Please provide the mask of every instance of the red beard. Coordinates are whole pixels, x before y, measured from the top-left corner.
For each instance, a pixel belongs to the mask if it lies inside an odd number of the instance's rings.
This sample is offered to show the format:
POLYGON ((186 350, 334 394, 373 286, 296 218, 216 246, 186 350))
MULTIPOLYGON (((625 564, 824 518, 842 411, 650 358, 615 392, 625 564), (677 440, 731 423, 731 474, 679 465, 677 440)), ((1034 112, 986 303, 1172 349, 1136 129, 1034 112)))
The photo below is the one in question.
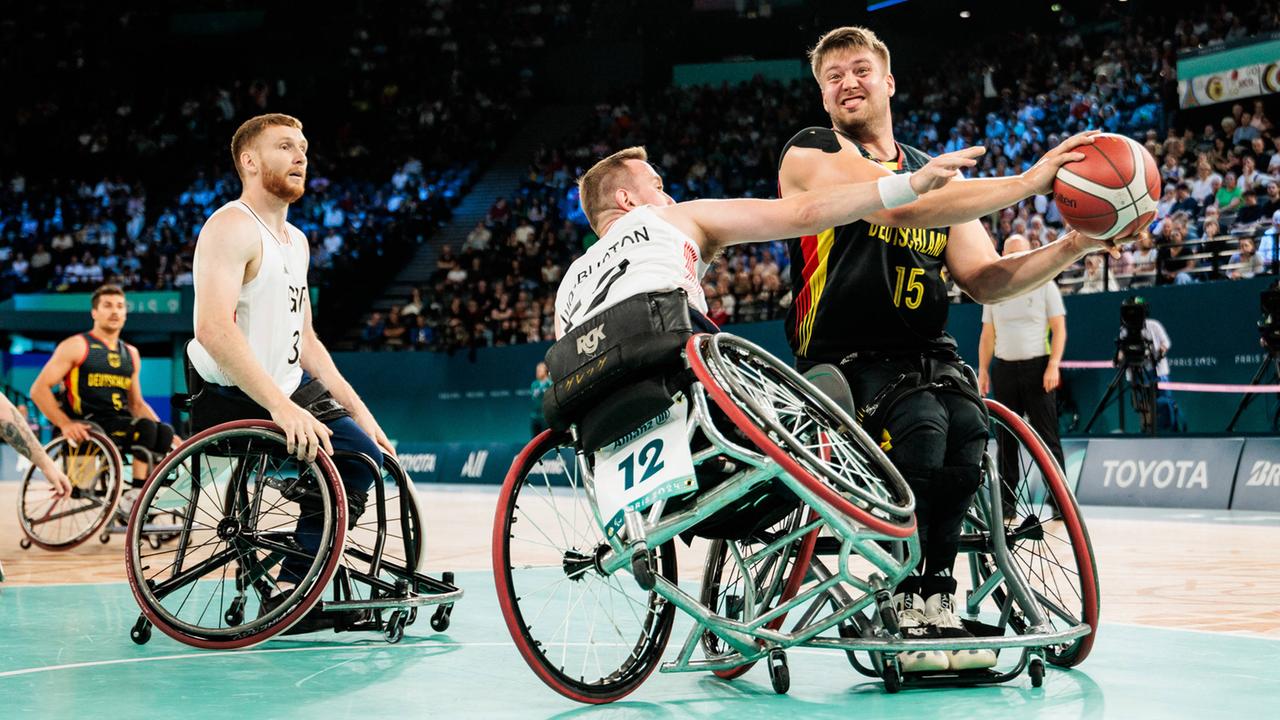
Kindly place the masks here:
POLYGON ((305 175, 303 184, 297 185, 291 184, 287 173, 276 173, 268 169, 263 174, 263 186, 266 191, 288 203, 292 203, 301 198, 305 190, 305 175))

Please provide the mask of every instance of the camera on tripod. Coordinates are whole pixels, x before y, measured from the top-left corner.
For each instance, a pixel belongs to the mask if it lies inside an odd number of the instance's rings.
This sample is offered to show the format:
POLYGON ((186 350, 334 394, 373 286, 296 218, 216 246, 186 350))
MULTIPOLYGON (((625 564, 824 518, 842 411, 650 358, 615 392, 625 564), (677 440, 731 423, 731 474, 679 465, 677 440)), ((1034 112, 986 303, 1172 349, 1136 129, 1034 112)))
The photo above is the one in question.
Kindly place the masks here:
POLYGON ((1271 353, 1280 353, 1280 279, 1261 292, 1260 301, 1262 316, 1258 323, 1259 332, 1261 336, 1261 344, 1271 353))
MULTIPOLYGON (((1116 339, 1117 355, 1117 365, 1136 367, 1155 363, 1157 359, 1153 342, 1146 332, 1146 323, 1150 308, 1143 297, 1129 297, 1120 306, 1121 331, 1116 339)), ((1280 291, 1276 298, 1280 301, 1280 291)))

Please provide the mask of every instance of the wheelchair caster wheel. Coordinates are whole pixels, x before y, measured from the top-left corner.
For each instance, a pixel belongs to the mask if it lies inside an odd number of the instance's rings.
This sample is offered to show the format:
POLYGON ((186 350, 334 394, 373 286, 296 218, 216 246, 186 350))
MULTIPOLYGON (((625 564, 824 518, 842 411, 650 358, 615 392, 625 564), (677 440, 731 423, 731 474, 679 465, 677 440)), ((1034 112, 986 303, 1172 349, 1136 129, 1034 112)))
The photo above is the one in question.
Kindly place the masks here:
POLYGON ((444 632, 449 628, 451 621, 451 617, 452 605, 441 605, 433 614, 430 620, 430 624, 433 630, 437 632, 444 632))
POLYGON ((245 597, 238 597, 233 600, 231 605, 224 614, 224 619, 228 626, 234 627, 243 624, 244 620, 244 615, 245 597))
POLYGON ((160 549, 162 545, 162 539, 156 535, 150 533, 147 537, 147 541, 150 548, 154 551, 160 549))
POLYGON ((1032 688, 1040 688, 1043 684, 1045 669, 1043 661, 1039 658, 1032 658, 1027 669, 1031 679, 1032 688))
POLYGON ((901 676, 896 666, 892 664, 887 663, 884 668, 882 675, 882 679, 884 683, 886 692, 890 694, 895 694, 900 691, 902 684, 901 676))
POLYGON ((768 663, 768 671, 772 687, 776 694, 787 694, 790 684, 789 669, 785 652, 779 648, 770 651, 768 663))
POLYGON ((397 643, 403 638, 406 621, 406 616, 402 610, 396 610, 391 615, 384 630, 384 636, 387 642, 392 644, 397 643))
POLYGON ((144 645, 151 639, 151 623, 144 617, 140 616, 138 620, 131 629, 130 633, 130 637, 133 642, 138 645, 144 645))
POLYGON ((638 551, 632 558, 631 567, 632 573, 641 589, 648 591, 652 590, 655 584, 655 577, 651 569, 649 561, 649 553, 638 551))
POLYGON ((31 539, 23 537, 19 542, 20 547, 24 550, 27 550, 31 548, 32 544, 31 539))
POLYGON ((108 531, 103 531, 98 537, 99 542, 102 544, 108 544, 110 539, 110 535, 108 531))

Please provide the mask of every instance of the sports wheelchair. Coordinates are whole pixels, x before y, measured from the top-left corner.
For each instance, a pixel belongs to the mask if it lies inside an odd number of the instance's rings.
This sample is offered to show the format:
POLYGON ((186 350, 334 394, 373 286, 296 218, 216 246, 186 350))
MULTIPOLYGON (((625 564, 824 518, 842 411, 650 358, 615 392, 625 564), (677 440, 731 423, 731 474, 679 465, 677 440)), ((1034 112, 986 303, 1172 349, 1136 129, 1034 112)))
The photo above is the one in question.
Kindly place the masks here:
POLYGON ((1098 624, 1098 584, 1087 533, 1063 474, 1029 426, 1003 406, 988 402, 996 432, 962 539, 970 570, 966 625, 980 637, 962 640, 903 640, 891 599, 892 589, 914 569, 920 558, 912 492, 881 450, 854 421, 848 386, 834 366, 814 368, 839 379, 830 396, 762 349, 734 335, 691 334, 682 293, 636 297, 607 310, 557 343, 546 355, 555 383, 543 401, 550 426, 515 458, 500 493, 493 531, 493 568, 503 617, 520 653, 544 684, 584 704, 612 702, 635 690, 659 665, 664 672, 709 671, 730 680, 764 659, 775 692, 790 688, 786 649, 800 645, 843 651, 856 671, 882 679, 889 693, 908 685, 999 683, 1027 671, 1034 686, 1042 684, 1045 661, 1067 668, 1085 660, 1098 624), (897 657, 899 651, 1003 649, 1017 656, 1002 669, 903 675, 897 657), (694 593, 682 587, 676 560, 676 540, 711 539, 694 593), (676 658, 662 664, 677 607, 695 621, 676 658), (1021 478, 999 478, 992 457, 997 449, 1017 452, 1021 478), (1007 523, 1004 495, 1013 490, 1015 514, 1007 523), (607 338, 593 349, 582 337, 607 338))
MULTIPOLYGON (((96 534, 102 544, 108 543, 112 534, 124 534, 127 529, 129 509, 121 498, 131 500, 146 478, 132 478, 132 459, 135 454, 154 468, 158 460, 155 454, 142 447, 131 447, 124 453, 103 429, 94 423, 81 420, 90 426, 86 442, 74 443, 64 436, 56 437, 44 446, 45 451, 61 468, 73 485, 71 494, 60 498, 53 494, 53 486, 38 467, 32 465, 25 471, 18 499, 19 522, 24 534, 19 543, 24 550, 34 545, 46 550, 63 551, 77 547, 96 534)), ((163 542, 173 539, 180 528, 174 515, 158 512, 146 515, 141 534, 157 550, 163 542)))
MULTIPOLYGON (((464 595, 447 571, 438 579, 420 572, 426 555, 424 518, 412 483, 392 456, 385 457, 381 480, 370 489, 370 507, 358 518, 350 517, 346 492, 331 457, 321 451, 311 463, 289 455, 281 428, 268 421, 244 420, 221 424, 194 435, 160 462, 142 489, 132 511, 126 557, 127 577, 142 612, 129 633, 136 644, 147 643, 153 626, 182 643, 206 649, 234 649, 252 646, 294 628, 382 632, 387 642, 398 642, 423 607, 436 606, 429 624, 439 633, 448 629, 454 602, 464 595), (154 513, 171 514, 180 524, 173 547, 155 548, 145 541, 143 526, 134 521, 154 513), (319 520, 318 550, 305 549, 295 537, 295 527, 302 518, 319 520), (278 577, 287 559, 299 570, 293 587, 282 587, 278 577)), ((375 467, 373 459, 353 452, 349 456, 375 467)))

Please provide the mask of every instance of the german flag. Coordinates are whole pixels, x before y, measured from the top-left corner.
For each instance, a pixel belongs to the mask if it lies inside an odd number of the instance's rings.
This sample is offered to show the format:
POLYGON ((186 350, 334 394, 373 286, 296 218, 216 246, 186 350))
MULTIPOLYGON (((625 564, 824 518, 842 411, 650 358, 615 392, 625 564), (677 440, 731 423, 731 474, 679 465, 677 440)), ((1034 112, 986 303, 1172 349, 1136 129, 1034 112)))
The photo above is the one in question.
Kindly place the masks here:
POLYGON ((803 284, 795 298, 796 338, 797 355, 803 357, 807 355, 819 304, 827 279, 828 258, 835 239, 835 231, 833 227, 815 235, 804 236, 800 239, 802 254, 802 272, 803 284))

